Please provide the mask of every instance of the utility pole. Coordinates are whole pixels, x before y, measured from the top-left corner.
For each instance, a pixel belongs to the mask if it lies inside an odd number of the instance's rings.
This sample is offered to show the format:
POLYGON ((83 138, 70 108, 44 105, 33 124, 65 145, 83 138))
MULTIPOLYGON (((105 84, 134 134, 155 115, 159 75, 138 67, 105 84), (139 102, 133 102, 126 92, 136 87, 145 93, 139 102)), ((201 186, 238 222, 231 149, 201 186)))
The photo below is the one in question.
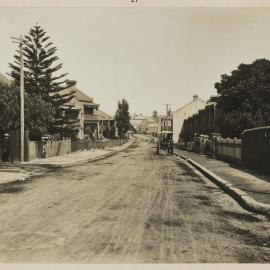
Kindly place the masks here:
POLYGON ((23 41, 22 36, 21 34, 20 39, 12 37, 13 40, 17 40, 15 41, 11 41, 14 43, 19 44, 20 52, 20 161, 23 162, 24 160, 24 117, 24 70, 23 51, 23 41))
POLYGON ((22 34, 20 37, 20 113, 20 120, 21 126, 20 124, 21 130, 21 162, 25 161, 24 160, 24 71, 23 50, 23 45, 22 34))
POLYGON ((167 103, 163 105, 167 106, 166 107, 166 131, 168 131, 168 112, 169 110, 168 109, 169 105, 172 105, 167 103))

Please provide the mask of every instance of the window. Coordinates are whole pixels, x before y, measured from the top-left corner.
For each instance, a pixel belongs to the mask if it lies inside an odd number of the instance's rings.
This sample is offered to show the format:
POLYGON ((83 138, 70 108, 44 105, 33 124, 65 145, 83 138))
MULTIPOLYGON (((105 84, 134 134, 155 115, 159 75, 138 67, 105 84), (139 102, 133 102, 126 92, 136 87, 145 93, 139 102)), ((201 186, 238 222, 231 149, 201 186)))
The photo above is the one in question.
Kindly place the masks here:
POLYGON ((93 114, 93 108, 89 107, 84 107, 84 113, 87 114, 93 114))

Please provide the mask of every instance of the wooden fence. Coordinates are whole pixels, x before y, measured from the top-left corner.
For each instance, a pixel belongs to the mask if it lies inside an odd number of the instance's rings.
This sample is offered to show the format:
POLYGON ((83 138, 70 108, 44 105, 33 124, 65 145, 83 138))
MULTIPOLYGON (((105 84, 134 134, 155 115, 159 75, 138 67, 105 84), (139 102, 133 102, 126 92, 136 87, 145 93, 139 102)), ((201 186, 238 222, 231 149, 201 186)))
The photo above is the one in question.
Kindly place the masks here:
POLYGON ((213 148, 213 153, 216 157, 221 159, 239 164, 241 163, 242 159, 242 149, 241 145, 242 145, 241 139, 239 139, 233 138, 235 139, 227 138, 228 139, 222 138, 216 138, 213 143, 215 144, 213 148))
POLYGON ((249 168, 255 169, 263 172, 270 173, 270 126, 265 126, 267 127, 262 127, 246 130, 242 134, 242 157, 243 165, 249 168))
MULTIPOLYGON (((246 167, 250 169, 254 169, 263 172, 270 173, 270 126, 261 127, 245 130, 242 134, 241 139, 222 138, 219 136, 211 134, 212 139, 205 142, 205 147, 203 153, 223 160, 239 164, 246 167)), ((192 151, 198 152, 198 150, 201 145, 201 141, 194 140, 193 144, 192 151)), ((186 145, 190 142, 184 141, 177 146, 184 150, 188 150, 186 145)))
POLYGON ((71 153, 71 141, 69 140, 66 140, 62 141, 49 141, 47 142, 44 150, 45 151, 45 155, 46 159, 48 157, 59 156, 71 153))
POLYGON ((229 138, 216 137, 212 139, 207 139, 208 136, 201 137, 197 136, 199 137, 194 138, 194 142, 184 142, 180 143, 177 147, 184 150, 191 151, 199 153, 204 154, 220 159, 238 164, 242 164, 242 143, 241 139, 233 138, 235 139, 229 138))
POLYGON ((97 141, 82 140, 71 142, 70 140, 58 141, 49 141, 45 144, 41 142, 31 141, 28 144, 28 151, 27 160, 30 161, 39 158, 46 158, 50 157, 63 155, 82 150, 100 149, 111 148, 122 144, 128 141, 127 139, 115 139, 111 140, 97 141))

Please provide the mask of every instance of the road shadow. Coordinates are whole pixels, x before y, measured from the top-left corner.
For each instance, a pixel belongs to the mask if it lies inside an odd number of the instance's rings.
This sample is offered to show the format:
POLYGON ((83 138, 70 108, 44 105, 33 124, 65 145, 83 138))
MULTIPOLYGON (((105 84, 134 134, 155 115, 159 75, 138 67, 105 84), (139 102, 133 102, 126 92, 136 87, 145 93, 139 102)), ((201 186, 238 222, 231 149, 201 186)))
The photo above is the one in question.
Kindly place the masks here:
POLYGON ((9 183, 1 184, 0 187, 0 194, 11 193, 16 193, 20 192, 24 190, 24 188, 21 181, 17 180, 9 183))
POLYGON ((263 221, 259 218, 250 213, 241 213, 229 211, 223 211, 222 214, 224 216, 227 218, 234 219, 246 222, 261 222, 263 221))
POLYGON ((269 183, 270 183, 270 175, 266 173, 264 173, 254 169, 250 169, 243 166, 244 165, 239 165, 229 162, 224 162, 226 163, 232 168, 242 171, 253 176, 257 178, 259 178, 269 183))
MULTIPOLYGON (((222 162, 232 168, 244 172, 253 176, 257 178, 259 178, 269 183, 270 183, 270 174, 265 173, 255 169, 251 169, 244 166, 245 165, 238 164, 228 161, 223 160, 219 158, 213 158, 213 157, 208 155, 191 152, 191 153, 195 155, 196 153, 198 156, 202 156, 210 161, 210 160, 215 161, 215 160, 218 161, 222 162)), ((183 153, 184 155, 186 151, 181 150, 183 153)))

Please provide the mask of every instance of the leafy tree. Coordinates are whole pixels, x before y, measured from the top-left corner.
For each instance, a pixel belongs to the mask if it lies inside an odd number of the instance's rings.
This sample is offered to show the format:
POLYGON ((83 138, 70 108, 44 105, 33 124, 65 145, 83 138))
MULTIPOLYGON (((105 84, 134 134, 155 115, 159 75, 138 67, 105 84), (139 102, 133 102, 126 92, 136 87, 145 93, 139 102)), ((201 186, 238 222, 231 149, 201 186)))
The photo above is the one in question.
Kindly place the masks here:
POLYGON ((158 113, 155 109, 152 113, 152 117, 155 119, 158 117, 158 113))
MULTIPOLYGON (((63 113, 60 106, 70 101, 73 97, 74 92, 68 91, 67 89, 73 86, 77 82, 64 80, 67 73, 59 74, 59 72, 62 67, 62 63, 56 63, 59 59, 56 55, 57 48, 50 42, 50 38, 46 33, 39 25, 35 25, 23 39, 24 46, 23 51, 25 75, 25 91, 28 96, 32 98, 38 96, 42 98, 44 102, 48 103, 55 108, 54 122, 52 123, 50 128, 53 133, 55 131, 54 127, 56 126, 63 125, 64 121, 62 118, 63 113)), ((19 86, 20 80, 20 60, 19 49, 14 57, 16 62, 9 64, 11 71, 9 75, 14 79, 15 85, 19 86)))
POLYGON ((4 84, 0 83, 0 106, 1 110, 0 119, 0 125, 1 133, 2 133, 19 128, 19 97, 19 92, 17 93, 14 88, 6 84, 4 84))
MULTIPOLYGON (((39 139, 40 136, 48 131, 47 128, 52 120, 55 111, 53 107, 48 103, 44 101, 40 95, 31 96, 27 92, 25 95, 25 128, 30 131, 30 136, 33 139, 39 139)), ((18 87, 14 85, 5 85, 0 83, 0 107, 3 112, 0 116, 0 133, 8 132, 12 130, 20 129, 20 96, 18 87)))
POLYGON ((266 59, 259 59, 250 64, 240 64, 237 70, 232 71, 230 75, 223 74, 221 77, 221 81, 215 84, 215 88, 217 89, 218 97, 217 108, 220 110, 222 117, 218 123, 218 128, 224 136, 240 136, 242 131, 246 129, 270 124, 270 61, 266 59))
POLYGON ((49 130, 49 128, 54 120, 55 110, 53 106, 49 103, 44 101, 44 100, 41 95, 33 96, 29 96, 28 93, 25 97, 25 125, 26 129, 30 131, 30 139, 35 140, 39 140, 42 135, 47 134, 48 134, 49 130))
POLYGON ((124 136, 131 126, 130 121, 129 109, 129 105, 127 101, 124 99, 123 98, 121 103, 119 100, 118 104, 118 108, 115 116, 116 124, 120 137, 124 137, 124 136))

